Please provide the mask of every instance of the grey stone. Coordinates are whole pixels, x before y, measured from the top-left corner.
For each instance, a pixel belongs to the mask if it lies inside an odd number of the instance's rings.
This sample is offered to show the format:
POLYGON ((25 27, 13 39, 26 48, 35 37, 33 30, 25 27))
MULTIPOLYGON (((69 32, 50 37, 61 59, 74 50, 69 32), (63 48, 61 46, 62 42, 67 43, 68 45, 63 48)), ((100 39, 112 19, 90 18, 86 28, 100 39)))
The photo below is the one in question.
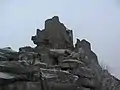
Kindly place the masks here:
POLYGON ((18 52, 15 51, 10 48, 12 47, 8 47, 4 48, 0 48, 0 60, 3 61, 7 61, 18 60, 18 54, 19 56, 18 52))
POLYGON ((56 16, 55 16, 51 19, 49 19, 45 21, 45 29, 44 29, 41 31, 37 29, 37 33, 36 33, 37 35, 36 36, 32 36, 32 38, 31 38, 33 42, 39 46, 43 46, 52 48, 55 49, 53 48, 59 49, 57 48, 62 49, 67 49, 65 48, 72 49, 73 49, 73 35, 71 30, 67 30, 65 26, 63 25, 65 24, 60 23, 59 18, 56 16))
POLYGON ((34 52, 34 49, 33 48, 29 46, 27 46, 19 48, 19 52, 34 52))
POLYGON ((39 82, 16 82, 11 84, 10 84, 5 87, 4 86, 4 90, 42 90, 41 85, 41 83, 39 82))
POLYGON ((45 27, 43 30, 37 29, 36 34, 36 35, 31 38, 33 42, 33 43, 37 45, 38 46, 34 47, 27 46, 19 48, 19 52, 17 52, 13 50, 9 47, 4 48, 0 48, 0 90, 67 90, 65 89, 72 90, 120 90, 120 80, 111 75, 108 71, 103 69, 99 64, 97 56, 91 49, 91 43, 84 39, 82 40, 77 39, 77 41, 74 49, 73 40, 73 34, 72 30, 67 29, 63 23, 61 23, 58 16, 54 16, 54 17, 45 21, 45 27))

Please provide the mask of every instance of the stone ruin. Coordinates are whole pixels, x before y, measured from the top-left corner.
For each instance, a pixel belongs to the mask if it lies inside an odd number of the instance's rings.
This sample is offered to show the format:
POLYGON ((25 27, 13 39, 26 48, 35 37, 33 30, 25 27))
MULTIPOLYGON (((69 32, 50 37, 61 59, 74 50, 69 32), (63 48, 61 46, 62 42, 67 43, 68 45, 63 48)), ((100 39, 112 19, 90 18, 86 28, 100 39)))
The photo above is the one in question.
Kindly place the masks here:
POLYGON ((77 39, 75 46, 73 44, 73 34, 72 30, 67 29, 64 24, 59 21, 59 17, 58 16, 54 16, 54 17, 45 21, 45 29, 41 30, 37 28, 36 35, 31 37, 32 42, 37 45, 36 47, 32 47, 28 46, 19 48, 19 52, 13 51, 10 47, 2 48, 0 50, 0 90, 67 90, 65 89, 74 90, 120 90, 120 80, 119 80, 110 74, 107 70, 103 70, 99 64, 98 61, 96 54, 91 50, 91 46, 89 42, 84 39, 82 40, 77 39))

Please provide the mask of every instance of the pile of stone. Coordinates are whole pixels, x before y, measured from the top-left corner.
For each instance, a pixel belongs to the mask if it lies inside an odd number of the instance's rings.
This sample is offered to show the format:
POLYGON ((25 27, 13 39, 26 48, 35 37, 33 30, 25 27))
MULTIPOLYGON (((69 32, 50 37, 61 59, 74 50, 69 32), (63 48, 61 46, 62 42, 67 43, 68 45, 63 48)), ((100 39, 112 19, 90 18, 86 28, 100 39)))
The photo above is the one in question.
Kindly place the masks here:
POLYGON ((65 27, 63 23, 60 22, 58 17, 54 15, 54 17, 45 21, 45 29, 41 30, 37 29, 36 35, 31 37, 32 42, 37 45, 36 47, 32 47, 28 46, 19 48, 19 52, 17 52, 13 51, 10 47, 0 49, 0 90, 67 90, 65 89, 74 90, 119 90, 120 88, 120 81, 115 78, 108 73, 106 75, 106 72, 100 67, 96 54, 91 50, 91 46, 89 42, 85 40, 79 40, 78 38, 74 48, 73 41, 73 32, 65 27), (113 83, 108 83, 107 79, 113 81, 113 83), (110 87, 108 88, 105 87, 109 85, 110 87))

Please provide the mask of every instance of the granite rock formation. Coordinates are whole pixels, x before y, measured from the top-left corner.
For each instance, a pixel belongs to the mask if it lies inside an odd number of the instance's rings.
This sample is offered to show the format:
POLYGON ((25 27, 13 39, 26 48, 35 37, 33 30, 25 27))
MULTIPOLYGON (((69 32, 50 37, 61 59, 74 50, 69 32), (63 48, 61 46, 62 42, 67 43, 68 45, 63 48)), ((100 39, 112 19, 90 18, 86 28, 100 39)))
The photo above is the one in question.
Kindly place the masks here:
POLYGON ((36 35, 31 37, 32 42, 37 45, 36 47, 32 47, 28 46, 24 47, 20 47, 18 52, 13 51, 10 47, 0 49, 0 90, 67 90, 65 89, 74 90, 120 90, 120 80, 119 80, 110 74, 107 70, 103 70, 99 64, 97 57, 97 56, 91 49, 91 44, 87 41, 85 39, 81 40, 77 39, 77 41, 74 48, 73 41, 73 35, 72 30, 67 29, 64 25, 64 24, 60 22, 58 16, 54 16, 54 17, 45 21, 45 29, 41 30, 37 29, 36 35))
POLYGON ((45 21, 45 29, 41 30, 37 29, 37 31, 36 36, 32 36, 31 40, 32 39, 35 45, 36 44, 38 46, 42 46, 49 47, 53 49, 55 48, 56 49, 73 49, 73 35, 72 30, 68 30, 64 25, 63 23, 60 23, 59 18, 56 16, 55 16, 51 19, 49 19, 45 21))

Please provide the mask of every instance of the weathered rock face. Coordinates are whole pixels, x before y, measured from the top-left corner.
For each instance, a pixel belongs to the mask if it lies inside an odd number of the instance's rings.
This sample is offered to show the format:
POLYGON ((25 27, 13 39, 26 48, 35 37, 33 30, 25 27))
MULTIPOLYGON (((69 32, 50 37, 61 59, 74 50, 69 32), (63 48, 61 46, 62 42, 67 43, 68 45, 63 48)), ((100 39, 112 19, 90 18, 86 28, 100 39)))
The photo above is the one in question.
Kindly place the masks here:
POLYGON ((59 18, 56 16, 55 16, 51 19, 49 19, 45 21, 45 29, 42 30, 42 31, 38 29, 37 30, 36 36, 33 36, 32 39, 34 43, 38 46, 44 46, 52 48, 60 49, 64 49, 68 48, 69 49, 73 49, 73 35, 72 30, 67 30, 65 26, 63 25, 65 24, 60 23, 59 18))
POLYGON ((109 70, 103 70, 102 73, 102 86, 101 90, 120 90, 120 80, 111 75, 108 71, 109 70))
POLYGON ((3 61, 4 60, 5 61, 18 60, 18 52, 14 51, 9 47, 5 47, 7 48, 1 48, 0 51, 0 60, 3 61))
POLYGON ((77 41, 75 45, 75 47, 73 47, 73 35, 72 30, 68 30, 64 25, 65 24, 60 23, 59 19, 56 15, 54 17, 45 21, 45 29, 41 30, 37 29, 37 31, 36 36, 32 36, 32 40, 37 46, 33 48, 29 46, 19 48, 19 52, 12 51, 10 47, 6 48, 0 49, 0 60, 1 58, 0 65, 0 90, 53 90, 67 90, 65 89, 72 90, 120 90, 120 80, 119 80, 114 77, 108 72, 106 70, 102 70, 102 69, 98 62, 97 56, 91 49, 91 44, 87 41, 85 39, 81 40, 77 39, 77 41))
POLYGON ((79 49, 80 48, 81 48, 88 52, 92 51, 91 50, 91 46, 89 42, 84 39, 80 41, 78 38, 77 41, 75 45, 75 49, 78 53, 79 49))

